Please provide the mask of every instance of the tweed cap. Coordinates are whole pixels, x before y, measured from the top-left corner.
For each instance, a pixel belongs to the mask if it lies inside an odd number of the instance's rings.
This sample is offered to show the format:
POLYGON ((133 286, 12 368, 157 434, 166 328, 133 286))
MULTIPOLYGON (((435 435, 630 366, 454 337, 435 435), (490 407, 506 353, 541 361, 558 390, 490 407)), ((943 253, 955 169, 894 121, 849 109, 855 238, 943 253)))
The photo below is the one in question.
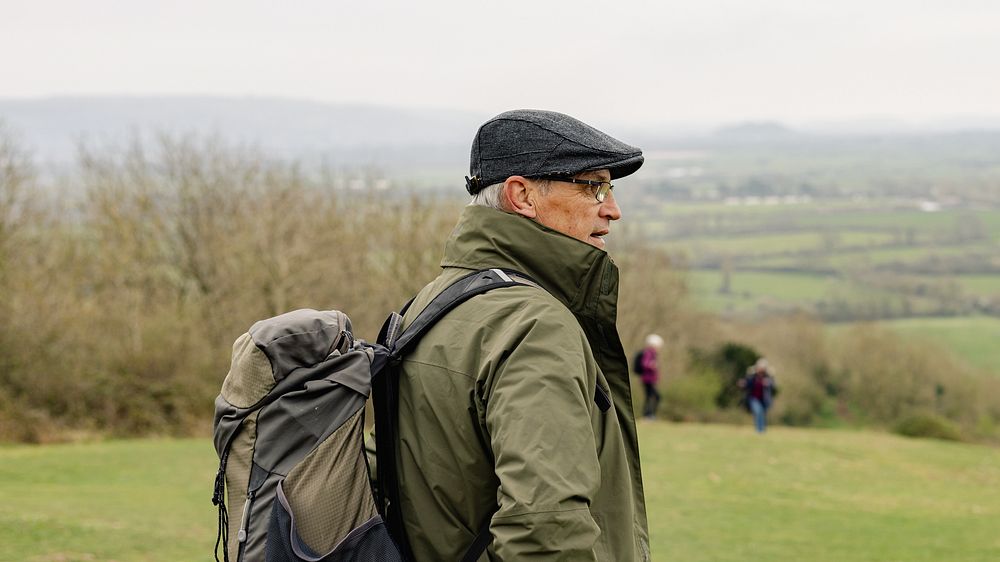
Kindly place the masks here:
POLYGON ((622 142, 570 116, 555 112, 539 110, 513 110, 501 114, 489 120, 480 127, 473 141, 470 162, 470 177, 465 178, 467 190, 473 195, 487 186, 501 182, 514 175, 529 177, 548 176, 572 176, 586 171, 608 169, 612 179, 624 177, 639 169, 644 160, 640 149, 622 142))

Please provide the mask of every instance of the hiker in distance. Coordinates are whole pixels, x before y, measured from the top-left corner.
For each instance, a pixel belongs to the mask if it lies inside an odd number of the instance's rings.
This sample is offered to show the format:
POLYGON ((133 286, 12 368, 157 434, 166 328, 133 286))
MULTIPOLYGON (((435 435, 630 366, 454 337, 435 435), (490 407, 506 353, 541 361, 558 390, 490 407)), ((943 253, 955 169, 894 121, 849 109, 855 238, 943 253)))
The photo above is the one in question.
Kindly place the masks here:
POLYGON ((568 115, 540 110, 515 110, 498 115, 481 126, 473 139, 467 190, 473 196, 445 245, 441 275, 422 289, 404 315, 404 328, 442 289, 473 271, 492 268, 529 282, 481 294, 456 307, 433 326, 400 365, 397 462, 402 517, 412 557, 417 561, 459 560, 476 538, 487 541, 487 551, 477 559, 641 561, 649 560, 648 533, 627 361, 616 326, 619 269, 604 250, 605 238, 622 215, 612 190, 612 181, 636 172, 643 163, 642 152, 568 115))
POLYGON ((755 430, 759 433, 764 433, 766 429, 766 416, 776 393, 776 385, 773 376, 766 359, 760 357, 752 366, 747 369, 747 374, 739 383, 745 394, 744 398, 747 409, 753 414, 755 430))
POLYGON ((658 354, 664 343, 662 337, 656 334, 649 334, 645 341, 645 346, 638 356, 638 368, 645 394, 645 399, 643 409, 643 416, 647 419, 655 419, 661 396, 657 388, 660 376, 658 362, 658 354))

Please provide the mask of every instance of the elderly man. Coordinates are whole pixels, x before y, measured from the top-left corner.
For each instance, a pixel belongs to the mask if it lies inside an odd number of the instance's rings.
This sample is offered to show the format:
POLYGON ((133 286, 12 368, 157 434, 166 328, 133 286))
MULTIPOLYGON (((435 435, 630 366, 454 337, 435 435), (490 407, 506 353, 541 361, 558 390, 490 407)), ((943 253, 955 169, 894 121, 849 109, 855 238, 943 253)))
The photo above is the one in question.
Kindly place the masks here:
POLYGON ((465 274, 490 267, 523 273, 536 284, 496 289, 459 305, 432 328, 401 364, 399 387, 399 442, 396 454, 406 535, 416 561, 460 560, 475 541, 486 547, 478 560, 649 560, 648 534, 627 362, 615 325, 619 271, 603 248, 614 221, 622 218, 610 182, 635 172, 643 163, 642 152, 569 116, 548 111, 520 110, 500 114, 482 125, 473 141, 467 190, 474 196, 445 245, 441 275, 419 292, 403 319, 410 323, 433 297, 465 274))

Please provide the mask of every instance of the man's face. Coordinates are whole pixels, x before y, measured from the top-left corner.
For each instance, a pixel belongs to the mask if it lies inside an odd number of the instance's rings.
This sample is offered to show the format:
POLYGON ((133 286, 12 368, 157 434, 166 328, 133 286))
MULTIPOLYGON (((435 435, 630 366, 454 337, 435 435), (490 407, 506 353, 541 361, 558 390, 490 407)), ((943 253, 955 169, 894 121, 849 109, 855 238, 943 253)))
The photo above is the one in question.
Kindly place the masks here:
MULTIPOLYGON (((622 215, 612 192, 608 194, 603 202, 597 202, 595 195, 596 188, 588 186, 551 180, 548 193, 536 192, 535 206, 536 214, 535 220, 548 227, 601 249, 605 247, 604 237, 610 232, 610 222, 620 219, 622 215)), ((575 178, 580 179, 603 181, 610 181, 610 174, 607 169, 578 174, 575 178)))

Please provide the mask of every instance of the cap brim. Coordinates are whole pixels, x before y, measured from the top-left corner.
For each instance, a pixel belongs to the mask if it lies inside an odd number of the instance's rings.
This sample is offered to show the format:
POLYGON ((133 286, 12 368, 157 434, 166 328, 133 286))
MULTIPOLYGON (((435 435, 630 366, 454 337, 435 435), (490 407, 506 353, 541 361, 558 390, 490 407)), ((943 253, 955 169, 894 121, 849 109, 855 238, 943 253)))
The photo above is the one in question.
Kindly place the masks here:
POLYGON ((595 166, 587 171, 607 169, 610 174, 610 179, 615 180, 629 175, 637 171, 643 165, 644 161, 644 156, 641 153, 628 156, 624 159, 595 166))

